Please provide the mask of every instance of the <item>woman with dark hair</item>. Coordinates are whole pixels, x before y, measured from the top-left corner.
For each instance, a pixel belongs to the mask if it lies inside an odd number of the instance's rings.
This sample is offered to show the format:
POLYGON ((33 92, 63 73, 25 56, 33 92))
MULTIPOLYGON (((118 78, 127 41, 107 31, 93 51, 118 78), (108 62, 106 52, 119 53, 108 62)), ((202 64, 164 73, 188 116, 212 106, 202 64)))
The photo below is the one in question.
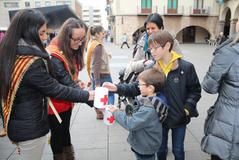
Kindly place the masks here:
MULTIPOLYGON (((142 33, 142 35, 138 42, 137 43, 134 49, 133 58, 129 65, 126 69, 124 79, 127 79, 129 75, 133 72, 139 73, 139 72, 143 71, 145 66, 151 64, 152 64, 151 55, 150 51, 148 49, 148 37, 153 33, 164 29, 164 26, 162 17, 157 13, 151 13, 146 19, 144 23, 144 27, 146 31, 147 32, 142 33)), ((173 49, 171 49, 177 53, 182 54, 182 52, 179 46, 179 45, 178 41, 174 38, 174 42, 173 49)))
MULTIPOLYGON (((51 60, 53 65, 54 71, 56 78, 61 84, 73 87, 74 88, 84 87, 84 84, 78 80, 78 73, 83 69, 84 65, 83 55, 85 44, 85 35, 87 30, 87 26, 81 20, 74 18, 70 18, 65 21, 60 30, 57 36, 52 40, 46 50, 51 54, 51 60)), ((54 160, 62 159, 67 160, 73 160, 75 159, 73 147, 71 143, 70 128, 70 120, 72 112, 73 103, 68 101, 57 100, 50 98, 54 106, 62 119, 62 124, 59 123, 54 115, 53 111, 49 107, 49 119, 51 134, 50 144, 53 152, 53 156, 54 160)))
POLYGON ((0 97, 3 109, 4 119, 4 127, 6 128, 9 139, 17 145, 19 154, 17 159, 32 160, 40 160, 42 156, 46 140, 46 135, 49 131, 47 111, 48 101, 47 97, 52 97, 58 99, 66 100, 76 102, 86 102, 89 100, 93 100, 93 92, 84 91, 78 88, 67 87, 58 83, 58 81, 53 78, 53 72, 50 61, 49 55, 45 50, 42 41, 46 40, 46 21, 43 15, 39 11, 31 9, 25 9, 16 13, 0 46, 0 71, 1 69, 0 79, 1 83, 0 88, 0 97))
MULTIPOLYGON (((95 87, 99 87, 100 86, 105 82, 112 82, 111 73, 110 75, 109 61, 108 54, 107 54, 103 45, 104 33, 104 28, 101 26, 93 26, 88 29, 87 45, 87 71, 89 76, 91 80, 92 88, 95 89, 95 87)), ((114 94, 110 91, 108 100, 108 104, 114 104, 114 94)), ((103 113, 99 109, 95 109, 97 115, 96 119, 103 119, 103 113)))

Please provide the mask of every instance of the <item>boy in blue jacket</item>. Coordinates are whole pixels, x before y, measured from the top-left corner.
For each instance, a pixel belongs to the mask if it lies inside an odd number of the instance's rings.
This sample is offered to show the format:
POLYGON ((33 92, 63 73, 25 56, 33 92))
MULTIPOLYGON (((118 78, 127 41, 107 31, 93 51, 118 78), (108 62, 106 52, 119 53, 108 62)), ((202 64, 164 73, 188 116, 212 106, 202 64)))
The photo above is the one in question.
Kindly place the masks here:
POLYGON ((133 115, 127 116, 125 112, 121 111, 113 106, 109 107, 110 112, 112 112, 115 117, 116 121, 124 128, 129 131, 128 142, 131 146, 131 150, 135 153, 137 160, 155 160, 155 155, 158 151, 162 141, 162 127, 161 122, 166 118, 167 112, 167 108, 156 95, 156 91, 157 92, 162 90, 165 79, 165 77, 163 73, 153 68, 142 72, 139 76, 139 81, 138 85, 140 90, 141 95, 137 98, 139 102, 139 106, 134 106, 133 115))

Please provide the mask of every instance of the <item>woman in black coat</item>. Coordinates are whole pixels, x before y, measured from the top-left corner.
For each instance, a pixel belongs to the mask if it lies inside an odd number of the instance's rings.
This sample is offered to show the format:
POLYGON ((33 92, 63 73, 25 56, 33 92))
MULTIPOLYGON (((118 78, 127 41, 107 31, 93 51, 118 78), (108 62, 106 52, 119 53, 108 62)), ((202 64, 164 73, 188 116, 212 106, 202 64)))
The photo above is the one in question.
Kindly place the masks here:
POLYGON ((9 139, 17 144, 20 153, 19 155, 25 160, 40 160, 42 156, 43 151, 46 140, 46 135, 49 130, 47 112, 48 101, 47 97, 54 97, 52 98, 76 102, 86 102, 89 100, 93 100, 93 92, 84 91, 78 88, 67 87, 58 83, 53 77, 52 70, 49 59, 49 55, 44 49, 42 41, 46 40, 46 21, 43 15, 39 11, 31 9, 26 9, 20 11, 15 15, 3 40, 0 46, 0 68, 1 72, 0 79, 1 83, 0 88, 0 96, 3 108, 4 120, 5 124, 4 125, 7 130, 9 139))

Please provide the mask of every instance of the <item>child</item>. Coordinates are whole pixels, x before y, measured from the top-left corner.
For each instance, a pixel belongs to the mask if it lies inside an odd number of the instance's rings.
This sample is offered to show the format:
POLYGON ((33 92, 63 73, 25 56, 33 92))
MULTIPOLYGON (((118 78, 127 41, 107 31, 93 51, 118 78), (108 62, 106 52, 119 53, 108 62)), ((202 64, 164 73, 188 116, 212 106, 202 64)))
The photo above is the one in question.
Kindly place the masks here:
POLYGON ((123 127, 130 132, 128 137, 128 141, 131 146, 131 150, 135 153, 137 160, 155 160, 155 153, 157 153, 161 144, 162 138, 162 126, 160 122, 166 118, 167 111, 167 107, 161 103, 160 99, 156 97, 156 92, 162 90, 165 78, 164 74, 155 69, 150 69, 140 73, 138 86, 140 87, 141 96, 137 97, 139 102, 139 106, 135 106, 134 110, 131 116, 127 116, 126 113, 119 110, 112 106, 109 107, 110 112, 112 112, 115 117, 116 121, 123 127))
MULTIPOLYGON (((163 72, 166 76, 163 92, 166 98, 167 102, 169 106, 168 115, 163 124, 163 134, 162 143, 157 155, 158 160, 166 160, 167 156, 168 133, 171 128, 172 134, 172 149, 174 156, 176 160, 185 160, 184 146, 184 142, 186 131, 186 126, 190 121, 191 117, 198 117, 198 112, 196 106, 201 96, 201 87, 199 82, 198 77, 193 64, 187 61, 183 60, 181 55, 171 50, 174 44, 174 40, 171 34, 167 30, 163 30, 150 34, 148 41, 149 47, 151 51, 151 55, 156 62, 154 67, 163 72)), ((139 87, 135 84, 123 84, 117 85, 106 83, 103 86, 107 88, 111 91, 117 92, 118 94, 132 97, 140 94, 139 87)))
POLYGON ((186 132, 186 126, 190 121, 190 117, 198 117, 198 112, 196 108, 197 103, 201 96, 201 87, 193 64, 187 61, 183 60, 181 55, 171 50, 175 41, 174 40, 171 34, 168 31, 164 30, 151 34, 148 40, 151 51, 152 56, 156 62, 154 67, 156 67, 163 72, 166 76, 164 91, 164 94, 167 100, 167 104, 170 106, 167 118, 163 124, 163 137, 162 144, 157 155, 158 160, 166 160, 167 154, 168 133, 170 128, 172 130, 172 134, 173 152, 175 159, 180 160, 185 160, 184 147, 184 140, 186 132))

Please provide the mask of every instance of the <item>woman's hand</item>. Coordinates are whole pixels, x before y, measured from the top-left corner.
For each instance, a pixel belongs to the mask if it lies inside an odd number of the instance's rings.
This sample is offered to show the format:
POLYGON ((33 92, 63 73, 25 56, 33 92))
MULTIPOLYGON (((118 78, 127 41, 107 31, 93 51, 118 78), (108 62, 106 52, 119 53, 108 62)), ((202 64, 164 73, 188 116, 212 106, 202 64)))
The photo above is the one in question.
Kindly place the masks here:
POLYGON ((85 83, 79 80, 77 81, 79 82, 77 82, 79 86, 81 89, 85 89, 86 85, 85 83))
POLYGON ((116 92, 117 90, 117 86, 115 84, 108 82, 104 82, 102 86, 103 87, 107 88, 109 91, 116 92))

